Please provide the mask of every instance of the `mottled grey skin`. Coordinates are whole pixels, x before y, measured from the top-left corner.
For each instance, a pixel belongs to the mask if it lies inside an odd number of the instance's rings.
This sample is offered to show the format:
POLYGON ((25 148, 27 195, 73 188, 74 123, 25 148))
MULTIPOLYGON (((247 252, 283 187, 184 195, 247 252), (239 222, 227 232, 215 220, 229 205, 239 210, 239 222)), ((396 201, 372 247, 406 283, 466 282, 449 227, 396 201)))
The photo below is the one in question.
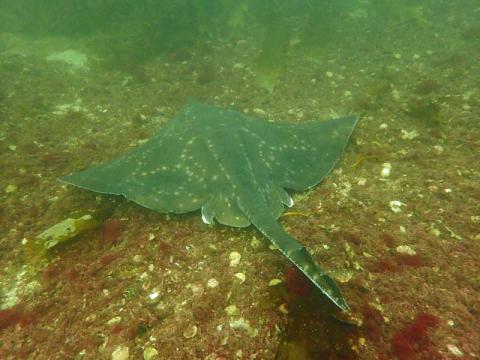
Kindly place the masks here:
POLYGON ((223 224, 238 227, 254 225, 300 270, 334 303, 343 310, 348 310, 348 306, 337 285, 315 262, 307 250, 284 230, 277 221, 286 206, 293 206, 293 201, 285 189, 300 191, 305 190, 317 184, 330 172, 342 153, 359 118, 353 116, 325 121, 312 121, 299 124, 273 123, 253 118, 237 112, 191 101, 148 142, 124 156, 100 166, 60 178, 60 181, 100 193, 120 195, 144 207, 164 213, 183 213, 201 209, 202 219, 207 223, 212 223, 214 219, 223 224))

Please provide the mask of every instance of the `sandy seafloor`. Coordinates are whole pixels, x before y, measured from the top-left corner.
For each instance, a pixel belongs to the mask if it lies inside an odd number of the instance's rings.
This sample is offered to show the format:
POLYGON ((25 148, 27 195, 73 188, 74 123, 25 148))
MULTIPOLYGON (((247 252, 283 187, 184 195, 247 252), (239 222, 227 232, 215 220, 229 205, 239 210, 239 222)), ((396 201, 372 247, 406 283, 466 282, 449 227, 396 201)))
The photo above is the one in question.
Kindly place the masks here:
POLYGON ((129 73, 105 67, 83 42, 59 38, 29 38, 11 34, 0 34, 0 300, 0 359, 108 359, 112 357, 137 359, 155 354, 158 359, 388 359, 474 359, 480 357, 480 273, 477 266, 480 255, 480 116, 480 27, 454 20, 409 30, 405 28, 380 34, 373 45, 368 35, 355 40, 346 33, 343 45, 327 47, 316 61, 292 56, 273 93, 258 85, 252 62, 257 51, 248 38, 211 44, 212 52, 159 58, 129 73), (204 225, 199 214, 166 217, 126 201, 59 184, 57 177, 114 158, 146 140, 182 107, 188 97, 269 119, 297 122, 352 113, 362 116, 342 159, 331 175, 311 192, 295 195, 295 212, 279 219, 285 228, 308 247, 322 266, 336 276, 351 307, 351 314, 342 314, 319 296, 302 297, 287 290, 284 283, 269 287, 271 279, 283 279, 287 262, 254 228, 240 229, 204 225), (24 254, 22 242, 29 241, 44 230, 70 216, 80 216, 95 209, 100 225, 52 254, 47 267, 34 274, 24 254), (86 67, 77 69, 45 58, 50 54, 72 48, 87 55, 86 67), (241 253, 239 265, 230 266, 230 253, 241 253), (200 65, 207 63, 211 70, 199 77, 200 65), (390 164, 390 174, 381 171, 390 164))

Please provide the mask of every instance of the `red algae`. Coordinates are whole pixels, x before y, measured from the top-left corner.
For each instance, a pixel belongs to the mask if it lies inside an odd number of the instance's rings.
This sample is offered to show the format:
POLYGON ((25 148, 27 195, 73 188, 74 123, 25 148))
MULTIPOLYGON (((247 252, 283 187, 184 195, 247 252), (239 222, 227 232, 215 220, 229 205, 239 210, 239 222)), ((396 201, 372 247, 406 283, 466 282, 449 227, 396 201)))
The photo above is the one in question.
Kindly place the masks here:
POLYGON ((412 267, 417 268, 423 265, 422 257, 418 254, 414 255, 402 254, 395 254, 395 256, 387 256, 378 260, 373 267, 373 271, 382 273, 389 272, 395 272, 402 271, 406 267, 412 267))
POLYGON ((36 312, 31 311, 26 313, 22 308, 17 307, 12 308, 8 309, 0 310, 0 331, 1 331, 10 327, 18 324, 23 328, 35 322, 36 318, 36 312))
POLYGON ((110 333, 113 335, 119 334, 125 330, 125 327, 123 325, 119 324, 116 324, 111 328, 110 333))
POLYGON ((0 310, 0 331, 5 329, 13 325, 14 325, 20 321, 22 317, 22 314, 18 309, 14 308, 10 308, 12 309, 8 309, 0 310))
POLYGON ((32 312, 23 313, 20 318, 19 323, 19 324, 22 328, 28 326, 32 324, 36 321, 37 317, 37 313, 32 311, 32 312))
POLYGON ((53 263, 54 264, 50 264, 43 270, 42 274, 42 278, 47 281, 49 281, 53 279, 58 277, 61 271, 60 267, 57 264, 53 263))
POLYGON ((121 257, 120 253, 116 253, 112 252, 113 253, 108 253, 102 256, 99 260, 92 263, 86 273, 86 274, 90 276, 94 275, 105 267, 121 257))
POLYGON ((374 341, 378 341, 381 337, 382 333, 382 324, 384 323, 384 319, 382 313, 378 310, 374 308, 367 304, 361 308, 361 312, 363 316, 363 327, 365 330, 365 336, 370 339, 374 341))
POLYGON ((80 278, 80 273, 74 268, 70 269, 68 269, 62 273, 62 278, 64 278, 67 282, 74 283, 80 278))
POLYGON ((422 258, 419 254, 414 255, 402 254, 397 254, 396 256, 396 260, 398 264, 404 265, 412 267, 418 267, 422 266, 422 258))
POLYGON ((383 241, 387 247, 391 248, 395 247, 396 243, 394 236, 389 233, 388 233, 385 232, 381 234, 380 237, 383 241))
POLYGON ((294 266, 287 266, 285 272, 285 281, 287 289, 292 293, 298 296, 303 297, 307 297, 311 294, 312 290, 312 285, 309 279, 294 266))
POLYGON ((164 256, 170 256, 172 253, 172 249, 171 245, 161 240, 157 242, 159 249, 164 256))
POLYGON ((388 272, 395 272, 399 270, 398 264, 397 263, 394 259, 387 257, 379 260, 378 261, 375 266, 375 271, 383 273, 388 272))
POLYGON ((360 236, 358 234, 351 232, 349 232, 345 234, 345 236, 346 240, 355 245, 361 245, 362 241, 360 236))
POLYGON ((100 260, 100 264, 101 262, 102 266, 106 266, 113 262, 121 257, 120 254, 116 253, 107 253, 109 254, 105 254, 100 260))
POLYGON ((122 223, 119 219, 113 218, 106 220, 103 225, 103 240, 109 243, 114 243, 114 244, 118 242, 123 232, 123 225, 122 223))
POLYGON ((391 350, 398 360, 423 359, 427 360, 439 358, 440 355, 434 350, 428 336, 428 329, 438 327, 440 320, 434 315, 426 313, 418 313, 411 324, 396 333, 391 340, 391 350))

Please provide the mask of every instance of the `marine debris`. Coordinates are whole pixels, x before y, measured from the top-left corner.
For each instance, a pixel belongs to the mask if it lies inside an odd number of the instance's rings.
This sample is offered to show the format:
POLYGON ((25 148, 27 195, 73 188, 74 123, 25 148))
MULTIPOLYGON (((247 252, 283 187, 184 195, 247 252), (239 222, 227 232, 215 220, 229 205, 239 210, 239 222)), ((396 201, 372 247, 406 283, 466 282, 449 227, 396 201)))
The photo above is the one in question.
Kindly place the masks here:
POLYGON ((98 223, 90 213, 77 218, 68 218, 52 226, 36 236, 33 240, 27 241, 24 245, 24 250, 30 262, 31 261, 42 260, 47 255, 49 251, 87 231, 92 229, 98 226, 98 223))

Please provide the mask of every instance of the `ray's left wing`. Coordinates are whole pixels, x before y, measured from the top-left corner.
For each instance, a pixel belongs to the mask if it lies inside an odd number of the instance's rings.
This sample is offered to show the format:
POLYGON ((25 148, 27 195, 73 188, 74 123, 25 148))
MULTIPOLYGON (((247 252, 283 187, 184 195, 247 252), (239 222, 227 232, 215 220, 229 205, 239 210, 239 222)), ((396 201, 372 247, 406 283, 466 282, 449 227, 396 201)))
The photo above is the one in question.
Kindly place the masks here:
POLYGON ((96 167, 61 177, 59 181, 97 192, 115 195, 122 195, 128 199, 150 209, 166 213, 184 213, 199 209, 211 196, 212 187, 222 187, 222 183, 225 179, 217 175, 218 165, 210 153, 204 140, 209 127, 204 127, 195 114, 194 104, 188 104, 159 130, 152 139, 125 155, 96 167))

